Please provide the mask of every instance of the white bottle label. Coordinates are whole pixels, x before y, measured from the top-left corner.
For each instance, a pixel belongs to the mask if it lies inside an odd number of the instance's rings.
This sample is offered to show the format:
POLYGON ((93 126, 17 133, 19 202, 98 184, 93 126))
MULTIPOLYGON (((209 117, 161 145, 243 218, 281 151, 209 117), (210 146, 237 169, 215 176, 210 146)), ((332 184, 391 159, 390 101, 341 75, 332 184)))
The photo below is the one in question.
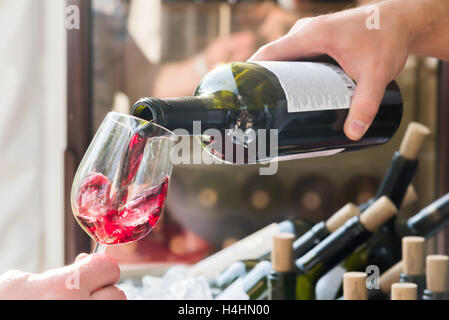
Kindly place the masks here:
POLYGON ((305 62, 260 61, 256 63, 264 67, 277 76, 286 96, 288 112, 303 112, 324 110, 347 109, 350 107, 351 101, 356 85, 342 69, 334 65, 325 63, 305 62))

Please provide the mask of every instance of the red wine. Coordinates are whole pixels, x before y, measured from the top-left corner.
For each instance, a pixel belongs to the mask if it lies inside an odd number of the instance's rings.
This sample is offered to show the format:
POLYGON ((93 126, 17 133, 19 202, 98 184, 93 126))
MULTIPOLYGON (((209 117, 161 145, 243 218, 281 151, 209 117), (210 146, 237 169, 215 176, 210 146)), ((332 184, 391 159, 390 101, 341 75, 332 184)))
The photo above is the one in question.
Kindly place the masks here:
POLYGON ((148 139, 140 131, 132 134, 118 174, 118 186, 113 186, 109 178, 100 173, 94 172, 87 176, 77 192, 75 216, 86 231, 99 243, 109 245, 130 242, 142 238, 150 232, 158 220, 166 200, 169 178, 165 177, 157 185, 145 188, 128 200, 128 189, 131 185, 141 163, 144 149, 148 139), (114 188, 118 191, 113 192, 114 188))
POLYGON ((78 191, 78 195, 76 201, 77 209, 76 217, 84 228, 97 242, 108 245, 115 244, 124 243, 140 239, 150 232, 158 220, 166 199, 169 179, 168 177, 164 178, 158 185, 147 188, 131 199, 127 200, 125 204, 118 208, 112 205, 114 201, 109 196, 111 184, 108 178, 99 173, 92 173, 84 182, 78 191))
POLYGON ((388 84, 378 112, 372 124, 361 140, 355 141, 348 140, 343 131, 343 124, 348 113, 353 93, 356 85, 339 67, 329 63, 264 61, 255 63, 246 63, 238 62, 220 66, 205 76, 197 88, 193 97, 163 99, 145 98, 137 102, 132 109, 133 115, 159 124, 171 130, 182 129, 185 135, 202 135, 204 130, 213 129, 220 135, 207 134, 203 141, 203 148, 221 161, 236 164, 259 163, 276 159, 285 160, 316 156, 330 155, 385 143, 393 136, 399 126, 402 116, 402 98, 395 81, 388 84), (200 133, 195 130, 194 121, 201 121, 200 133))

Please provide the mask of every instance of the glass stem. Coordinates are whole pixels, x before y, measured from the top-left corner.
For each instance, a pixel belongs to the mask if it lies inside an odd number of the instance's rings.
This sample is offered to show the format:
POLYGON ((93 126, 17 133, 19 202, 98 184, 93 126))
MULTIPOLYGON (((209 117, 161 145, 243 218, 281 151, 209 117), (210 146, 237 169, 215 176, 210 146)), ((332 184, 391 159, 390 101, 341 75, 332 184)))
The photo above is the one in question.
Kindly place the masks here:
POLYGON ((99 243, 96 243, 95 248, 94 247, 93 253, 105 253, 106 247, 106 245, 103 245, 99 243))

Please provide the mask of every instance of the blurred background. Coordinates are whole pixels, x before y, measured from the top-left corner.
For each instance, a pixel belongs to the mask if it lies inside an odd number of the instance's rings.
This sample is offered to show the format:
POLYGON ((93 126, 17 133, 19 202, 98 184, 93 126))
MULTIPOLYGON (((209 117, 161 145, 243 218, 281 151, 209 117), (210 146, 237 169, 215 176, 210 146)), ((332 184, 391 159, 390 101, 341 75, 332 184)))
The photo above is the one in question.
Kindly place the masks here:
MULTIPOLYGON (((112 110, 127 113, 134 101, 143 96, 169 97, 191 95, 200 79, 217 64, 248 59, 258 47, 285 34, 299 18, 327 13, 358 5, 364 1, 317 1, 309 0, 247 1, 129 0, 0 0, 0 150, 0 272, 13 268, 38 271, 72 262, 78 253, 91 251, 92 242, 73 218, 70 205, 70 189, 75 171, 91 139, 107 112, 112 110), (66 23, 73 5, 79 10, 80 28, 68 29, 66 23)), ((430 127, 432 134, 420 158, 420 166, 414 184, 419 196, 419 203, 400 212, 402 220, 449 190, 449 130, 438 122, 449 117, 449 95, 443 88, 449 88, 449 67, 436 59, 410 56, 398 80, 404 99, 405 111, 400 130, 388 144, 374 149, 324 158, 280 162, 277 174, 272 176, 258 176, 258 166, 233 167, 225 165, 188 165, 175 166, 165 211, 155 230, 139 242, 108 248, 107 253, 116 259, 127 273, 146 271, 160 275, 168 266, 181 263, 191 264, 271 223, 293 216, 308 225, 323 220, 347 202, 363 203, 374 195, 409 122, 418 121, 430 127)), ((443 234, 429 243, 432 251, 447 251, 447 237, 443 234)))

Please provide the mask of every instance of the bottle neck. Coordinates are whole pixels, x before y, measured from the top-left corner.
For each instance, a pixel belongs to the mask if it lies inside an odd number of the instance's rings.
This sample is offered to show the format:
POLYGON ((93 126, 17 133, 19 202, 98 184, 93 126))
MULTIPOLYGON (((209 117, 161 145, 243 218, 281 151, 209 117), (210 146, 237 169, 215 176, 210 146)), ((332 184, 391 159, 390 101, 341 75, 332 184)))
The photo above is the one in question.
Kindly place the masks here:
POLYGON ((135 103, 131 111, 132 115, 158 124, 172 131, 178 130, 179 135, 200 135, 206 129, 214 128, 220 130, 226 128, 229 122, 229 116, 227 110, 214 105, 214 100, 212 95, 207 95, 203 96, 197 96, 174 98, 161 99, 155 98, 144 98, 135 103), (180 129, 184 130, 184 134, 180 129))
POLYGON ((407 233, 413 235, 422 236, 427 238, 430 237, 449 224, 449 193, 439 199, 423 209, 418 213, 409 219, 408 219, 406 223, 407 233))
POLYGON ((323 239, 327 237, 330 233, 326 226, 324 221, 315 225, 307 232, 293 242, 293 246, 294 258, 297 259, 308 252, 311 249, 323 239))

